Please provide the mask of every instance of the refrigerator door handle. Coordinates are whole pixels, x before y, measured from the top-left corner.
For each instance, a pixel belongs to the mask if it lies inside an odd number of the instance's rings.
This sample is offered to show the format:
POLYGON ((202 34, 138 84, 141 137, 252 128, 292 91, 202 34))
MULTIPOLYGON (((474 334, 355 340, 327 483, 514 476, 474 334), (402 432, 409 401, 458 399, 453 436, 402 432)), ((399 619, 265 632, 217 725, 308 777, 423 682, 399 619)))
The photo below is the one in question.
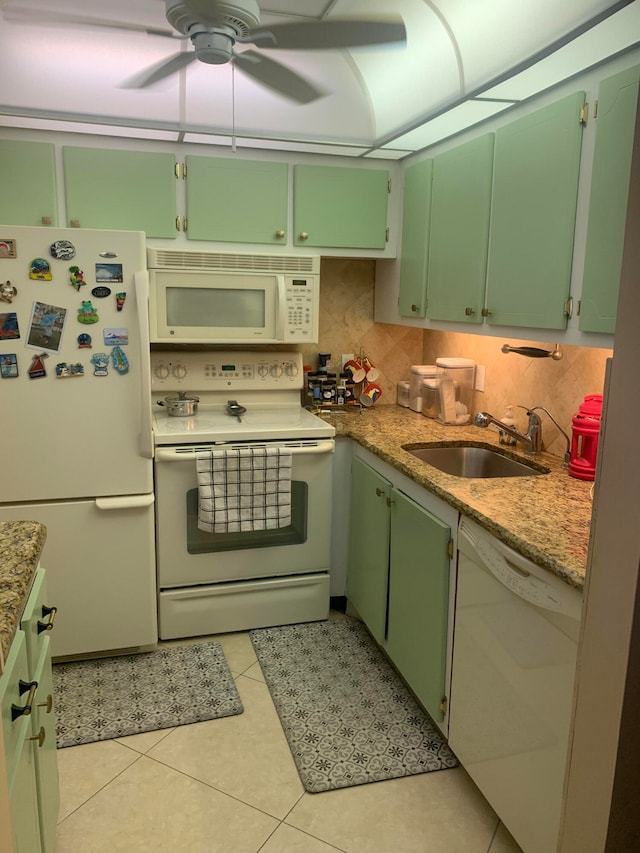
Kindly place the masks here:
POLYGON ((148 310, 149 277, 146 269, 134 273, 134 285, 138 310, 137 315, 139 329, 141 386, 141 419, 139 441, 140 454, 146 458, 153 458, 154 453, 152 429, 150 361, 150 340, 148 310))
POLYGON ((127 510, 139 508, 146 508, 153 505, 155 499, 153 494, 145 494, 141 495, 134 495, 107 497, 95 498, 95 506, 100 510, 106 511, 117 510, 127 510))

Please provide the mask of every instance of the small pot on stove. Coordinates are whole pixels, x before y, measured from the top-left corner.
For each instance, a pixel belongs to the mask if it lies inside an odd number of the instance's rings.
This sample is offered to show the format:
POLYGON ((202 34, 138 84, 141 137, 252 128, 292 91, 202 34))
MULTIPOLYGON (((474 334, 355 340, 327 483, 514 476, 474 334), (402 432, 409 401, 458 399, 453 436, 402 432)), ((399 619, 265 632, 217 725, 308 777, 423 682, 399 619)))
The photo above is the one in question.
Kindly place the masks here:
POLYGON ((185 417, 194 416, 197 412, 199 400, 198 396, 188 395, 184 392, 180 392, 175 396, 165 397, 164 400, 157 401, 157 404, 166 408, 169 416, 178 417, 185 417))

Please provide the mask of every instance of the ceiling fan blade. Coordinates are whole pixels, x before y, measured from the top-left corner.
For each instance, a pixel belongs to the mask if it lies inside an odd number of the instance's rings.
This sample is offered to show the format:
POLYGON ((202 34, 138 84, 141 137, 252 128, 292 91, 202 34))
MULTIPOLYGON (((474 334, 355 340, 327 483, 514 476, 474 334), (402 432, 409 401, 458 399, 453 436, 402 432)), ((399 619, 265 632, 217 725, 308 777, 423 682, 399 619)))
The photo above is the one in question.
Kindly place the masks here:
POLYGON ((146 68, 119 84, 118 88, 131 89, 136 89, 145 88, 164 79, 185 67, 196 59, 196 53, 193 51, 186 51, 175 54, 168 59, 164 59, 160 62, 146 68))
POLYGON ((0 13, 6 22, 36 26, 42 25, 49 26, 62 26, 66 27, 70 24, 81 26, 104 28, 141 32, 148 34, 174 38, 182 36, 173 30, 159 28, 125 22, 114 21, 105 19, 60 12, 52 12, 48 10, 29 8, 22 9, 14 6, 0 7, 0 13))
POLYGON ((343 48, 378 45, 399 42, 406 42, 406 29, 401 17, 378 21, 367 19, 326 20, 314 22, 276 24, 251 30, 247 36, 238 38, 237 42, 250 42, 261 48, 292 49, 306 50, 343 48))
POLYGON ((242 71, 260 84, 300 104, 307 104, 327 94, 288 68, 250 49, 234 56, 233 63, 242 71))

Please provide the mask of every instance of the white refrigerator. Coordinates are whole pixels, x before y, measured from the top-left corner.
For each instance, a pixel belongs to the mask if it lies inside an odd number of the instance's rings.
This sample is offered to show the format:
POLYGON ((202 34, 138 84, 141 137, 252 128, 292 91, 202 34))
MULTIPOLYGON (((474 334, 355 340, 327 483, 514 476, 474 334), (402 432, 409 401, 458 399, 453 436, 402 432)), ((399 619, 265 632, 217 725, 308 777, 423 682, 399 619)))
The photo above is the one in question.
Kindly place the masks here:
POLYGON ((38 520, 48 528, 41 563, 48 573, 49 604, 59 608, 51 638, 53 656, 71 656, 152 645, 157 639, 150 377, 145 238, 144 233, 0 225, 0 521, 38 520))

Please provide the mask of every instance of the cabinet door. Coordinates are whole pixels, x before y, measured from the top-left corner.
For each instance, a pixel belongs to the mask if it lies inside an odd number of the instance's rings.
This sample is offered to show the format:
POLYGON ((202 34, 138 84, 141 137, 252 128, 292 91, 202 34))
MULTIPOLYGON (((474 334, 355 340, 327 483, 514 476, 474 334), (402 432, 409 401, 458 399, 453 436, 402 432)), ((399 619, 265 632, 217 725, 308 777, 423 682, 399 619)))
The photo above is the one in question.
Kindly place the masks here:
POLYGON ((384 249, 386 244, 386 230, 389 174, 386 170, 374 169, 296 165, 294 169, 294 245, 324 247, 384 249))
POLYGON ((196 156, 187 156, 186 161, 187 173, 187 235, 188 239, 271 244, 286 243, 288 201, 288 167, 286 163, 275 163, 196 156))
POLYGON ((0 140, 0 222, 7 224, 33 226, 40 226, 44 224, 57 225, 57 201, 54 145, 49 143, 6 140, 0 140))
POLYGON ((372 635, 379 644, 384 644, 386 627, 389 547, 389 513, 387 502, 391 487, 389 482, 361 460, 355 458, 352 463, 351 510, 348 571, 346 589, 347 597, 367 626, 372 635))
POLYGON ((494 134, 486 134, 452 150, 439 155, 434 159, 431 206, 430 245, 427 286, 428 307, 427 314, 430 319, 476 323, 481 323, 484 302, 489 232, 494 146, 494 134))
POLYGON ((582 134, 579 113, 584 101, 584 92, 578 92, 505 126, 496 132, 492 207, 488 265, 486 307, 489 312, 488 322, 493 324, 555 329, 566 329, 565 302, 569 297, 582 134))
POLYGON ((448 551, 451 534, 450 527, 398 491, 392 490, 387 653, 428 713, 436 722, 444 719, 441 703, 445 694, 449 578, 450 560, 448 551))
POLYGON ((171 154, 138 151, 72 147, 64 146, 63 151, 66 210, 69 225, 83 228, 144 231, 148 237, 176 238, 176 195, 175 156, 171 154))
POLYGON ((429 159, 408 167, 404 172, 401 257, 398 306, 400 315, 424 318, 426 313, 427 272, 429 257, 429 233, 430 227, 433 160, 429 159))
POLYGON ((583 331, 614 333, 626 221, 629 184, 639 93, 640 65, 603 80, 599 87, 597 116, 595 120, 596 134, 588 224, 585 266, 580 307, 579 328, 583 331))

